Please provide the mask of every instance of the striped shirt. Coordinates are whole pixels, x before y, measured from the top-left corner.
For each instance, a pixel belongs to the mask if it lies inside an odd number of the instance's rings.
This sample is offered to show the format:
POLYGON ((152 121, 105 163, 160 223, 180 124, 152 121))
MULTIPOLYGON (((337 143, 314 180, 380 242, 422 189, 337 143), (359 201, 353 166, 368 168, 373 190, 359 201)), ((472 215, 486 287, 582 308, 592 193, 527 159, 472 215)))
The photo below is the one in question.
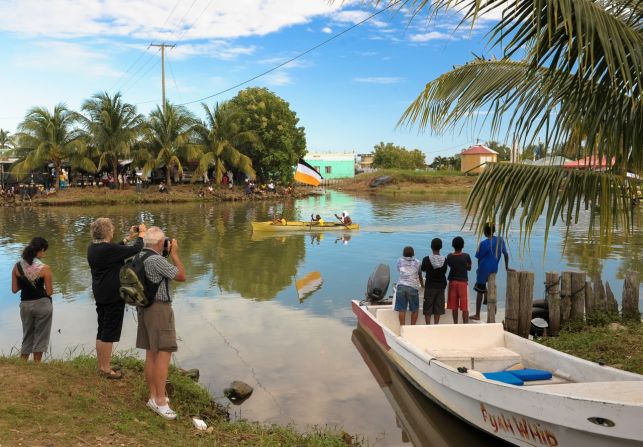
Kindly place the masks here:
MULTIPOLYGON (((166 302, 172 302, 169 284, 169 280, 174 279, 179 269, 162 256, 158 254, 154 254, 145 259, 144 264, 146 275, 151 282, 156 283, 163 281, 160 285, 155 296, 155 301, 166 302)), ((148 248, 144 248, 147 250, 154 251, 148 248)))

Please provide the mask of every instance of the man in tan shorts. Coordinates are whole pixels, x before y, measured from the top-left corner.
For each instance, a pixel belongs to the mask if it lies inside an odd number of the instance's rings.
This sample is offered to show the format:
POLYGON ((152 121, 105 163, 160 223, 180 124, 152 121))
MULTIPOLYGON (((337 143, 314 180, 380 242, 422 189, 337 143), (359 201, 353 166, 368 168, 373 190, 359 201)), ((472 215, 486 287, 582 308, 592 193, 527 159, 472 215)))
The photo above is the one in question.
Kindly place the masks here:
POLYGON ((169 280, 186 281, 185 270, 178 253, 178 244, 176 240, 166 242, 165 234, 159 227, 152 227, 147 230, 144 239, 144 248, 141 254, 148 250, 155 252, 144 260, 145 271, 148 282, 146 287, 158 287, 153 304, 146 308, 138 308, 138 327, 136 347, 146 350, 145 369, 145 375, 150 391, 150 397, 147 403, 149 408, 164 418, 170 420, 176 419, 177 415, 169 406, 165 392, 165 386, 172 353, 177 351, 176 332, 169 285, 169 280), (169 253, 170 262, 163 256, 164 246, 169 253))

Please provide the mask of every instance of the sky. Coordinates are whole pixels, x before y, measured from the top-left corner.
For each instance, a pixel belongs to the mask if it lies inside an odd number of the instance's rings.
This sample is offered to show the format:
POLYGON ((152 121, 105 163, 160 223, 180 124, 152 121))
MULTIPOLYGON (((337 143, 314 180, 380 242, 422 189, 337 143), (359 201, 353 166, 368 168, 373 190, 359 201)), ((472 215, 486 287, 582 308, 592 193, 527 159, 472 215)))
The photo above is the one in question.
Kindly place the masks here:
MULTIPOLYGON (((281 0, 0 0, 0 128, 14 132, 30 107, 43 106, 51 109, 60 102, 77 111, 84 100, 99 92, 122 93, 125 101, 137 105, 139 112, 147 114, 161 103, 161 51, 149 43, 176 44, 166 50, 166 95, 171 102, 185 105, 198 116, 202 116, 201 98, 211 96, 257 76, 339 34, 383 8, 364 1, 281 0)), ((486 35, 495 18, 489 16, 473 27, 457 27, 461 16, 456 12, 429 19, 425 12, 411 20, 410 11, 395 6, 290 63, 248 83, 205 100, 210 105, 234 97, 238 91, 251 86, 266 87, 288 102, 306 130, 308 152, 370 152, 381 140, 425 152, 428 163, 436 156, 450 156, 477 142, 491 139, 488 126, 466 127, 440 135, 413 127, 397 127, 398 119, 413 100, 420 94, 426 83, 477 55, 489 56, 486 35)))

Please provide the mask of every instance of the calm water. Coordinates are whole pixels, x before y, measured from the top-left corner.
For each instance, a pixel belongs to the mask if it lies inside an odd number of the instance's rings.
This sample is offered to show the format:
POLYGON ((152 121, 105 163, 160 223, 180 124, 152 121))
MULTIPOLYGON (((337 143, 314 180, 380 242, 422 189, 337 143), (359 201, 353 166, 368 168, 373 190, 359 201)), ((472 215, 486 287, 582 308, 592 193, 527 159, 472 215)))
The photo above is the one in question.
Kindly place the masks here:
MULTIPOLYGON (((367 279, 378 263, 388 263, 393 270, 404 245, 413 245, 418 257, 426 255, 431 237, 442 236, 446 248, 457 233, 465 237, 465 251, 475 253, 476 239, 472 233, 460 229, 465 216, 464 197, 448 196, 426 201, 356 198, 338 193, 286 203, 148 205, 144 207, 44 208, 0 208, 0 283, 3 292, 0 302, 0 353, 15 353, 21 338, 17 296, 10 293, 10 270, 24 246, 34 234, 46 237, 51 244, 45 260, 54 270, 55 305, 51 352, 56 358, 93 350, 96 325, 85 254, 89 239, 89 223, 102 214, 113 218, 118 229, 114 239, 122 237, 129 226, 139 222, 161 226, 169 236, 179 239, 181 256, 188 273, 188 281, 176 286, 175 310, 179 349, 174 361, 184 368, 200 368, 202 383, 218 397, 231 380, 244 380, 256 389, 252 397, 240 406, 230 408, 237 417, 273 423, 294 423, 303 428, 315 424, 334 424, 349 432, 364 434, 372 445, 403 445, 407 439, 434 439, 435 445, 460 445, 463 424, 453 420, 441 424, 451 428, 414 434, 404 429, 403 420, 420 421, 421 414, 432 411, 423 405, 411 405, 410 413, 400 416, 394 393, 379 385, 352 336, 356 321, 350 309, 350 300, 364 296, 367 279), (327 218, 346 209, 363 228, 352 234, 329 232, 321 235, 297 234, 273 237, 252 236, 251 220, 266 220, 274 213, 284 212, 288 218, 307 218, 313 211, 327 218), (314 283, 295 287, 306 278, 317 278, 314 283)), ((627 242, 620 236, 605 244, 588 243, 583 228, 574 229, 566 253, 562 254, 561 229, 555 229, 543 257, 543 228, 536 229, 528 251, 518 249, 516 233, 508 239, 512 267, 536 272, 535 298, 543 297, 544 271, 578 270, 600 273, 620 298, 623 274, 627 269, 643 270, 643 234, 639 229, 627 242)), ((132 312, 127 312, 119 350, 134 350, 136 324, 132 312)), ((499 277, 499 305, 503 308, 505 274, 502 268, 499 277)))

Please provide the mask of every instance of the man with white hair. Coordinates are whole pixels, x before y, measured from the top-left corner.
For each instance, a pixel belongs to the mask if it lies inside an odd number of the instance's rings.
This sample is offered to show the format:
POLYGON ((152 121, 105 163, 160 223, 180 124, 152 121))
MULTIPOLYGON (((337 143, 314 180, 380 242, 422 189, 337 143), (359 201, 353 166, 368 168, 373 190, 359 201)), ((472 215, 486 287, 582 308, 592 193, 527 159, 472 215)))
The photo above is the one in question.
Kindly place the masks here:
POLYGON ((136 347, 146 350, 145 369, 145 377, 150 390, 150 397, 147 403, 149 408, 164 418, 170 420, 176 419, 177 415, 169 406, 165 392, 165 387, 172 353, 177 351, 176 335, 169 284, 169 280, 186 281, 185 270, 178 253, 178 242, 174 239, 166 242, 165 233, 158 227, 152 227, 147 230, 144 239, 144 248, 141 254, 151 250, 153 254, 144 259, 144 267, 148 282, 146 286, 157 287, 156 295, 152 304, 145 308, 138 308, 138 327, 136 347), (169 253, 172 263, 162 256, 164 249, 169 253))
POLYGON ((348 226, 352 224, 352 220, 349 215, 347 211, 343 211, 341 216, 335 214, 335 217, 340 220, 343 225, 348 226))

